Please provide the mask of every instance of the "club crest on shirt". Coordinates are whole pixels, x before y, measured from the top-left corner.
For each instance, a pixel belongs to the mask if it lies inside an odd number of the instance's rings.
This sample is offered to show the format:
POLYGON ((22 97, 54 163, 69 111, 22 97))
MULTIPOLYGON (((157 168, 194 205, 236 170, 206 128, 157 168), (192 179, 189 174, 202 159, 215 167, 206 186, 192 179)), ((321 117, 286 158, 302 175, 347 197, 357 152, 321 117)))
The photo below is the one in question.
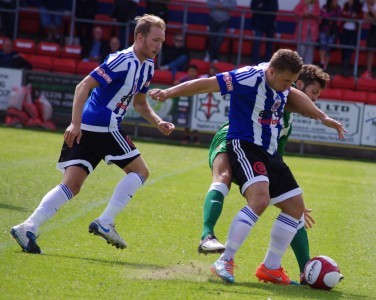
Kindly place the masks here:
POLYGON ((112 80, 108 74, 106 74, 105 70, 102 68, 97 68, 96 70, 97 74, 103 78, 104 78, 104 79, 109 85, 112 81, 112 80))
POLYGON ((271 108, 272 111, 277 111, 281 105, 282 102, 280 97, 281 96, 277 95, 274 100, 275 101, 271 108))
POLYGON ((225 73, 223 73, 223 79, 226 85, 227 91, 233 91, 233 88, 232 79, 229 73, 227 72, 225 73))

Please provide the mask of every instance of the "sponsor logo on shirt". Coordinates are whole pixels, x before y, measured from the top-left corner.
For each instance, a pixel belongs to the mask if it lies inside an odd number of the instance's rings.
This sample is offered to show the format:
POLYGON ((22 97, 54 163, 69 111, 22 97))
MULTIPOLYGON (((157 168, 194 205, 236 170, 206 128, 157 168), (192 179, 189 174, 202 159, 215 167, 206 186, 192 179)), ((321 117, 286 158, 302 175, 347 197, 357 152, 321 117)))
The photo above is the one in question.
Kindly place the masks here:
POLYGON ((280 111, 277 110, 280 108, 281 104, 281 100, 279 96, 280 95, 277 95, 274 103, 272 106, 270 111, 265 110, 261 111, 260 110, 258 122, 263 125, 278 125, 283 115, 283 113, 280 109, 280 111))
POLYGON ((223 73, 223 81, 224 79, 226 86, 228 92, 233 91, 233 88, 232 79, 229 73, 227 72, 225 73, 223 73))
POLYGON ((259 116, 258 122, 263 125, 275 125, 279 124, 279 122, 283 115, 283 112, 281 111, 272 111, 262 110, 264 111, 260 111, 259 116))
POLYGON ((97 68, 96 71, 99 76, 103 77, 105 81, 109 84, 113 81, 112 80, 108 74, 106 74, 105 70, 102 68, 97 68))

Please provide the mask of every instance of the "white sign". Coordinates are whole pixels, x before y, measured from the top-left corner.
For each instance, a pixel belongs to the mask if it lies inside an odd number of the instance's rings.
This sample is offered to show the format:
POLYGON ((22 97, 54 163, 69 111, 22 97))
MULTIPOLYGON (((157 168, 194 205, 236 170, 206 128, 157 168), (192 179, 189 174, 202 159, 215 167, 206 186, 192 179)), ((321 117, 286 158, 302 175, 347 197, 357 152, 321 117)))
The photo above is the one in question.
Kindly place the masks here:
POLYGON ((376 148, 376 106, 372 105, 365 105, 363 123, 363 127, 361 143, 362 145, 371 146, 375 146, 376 148))
POLYGON ((218 130, 222 125, 222 124, 228 120, 229 109, 230 105, 230 95, 226 95, 222 96, 221 93, 210 93, 208 94, 200 94, 192 97, 191 106, 192 104, 191 124, 191 128, 195 130, 204 131, 210 131, 214 132, 218 130))
POLYGON ((360 103, 355 103, 340 101, 321 100, 315 103, 316 105, 329 116, 337 120, 343 124, 347 131, 344 140, 340 140, 338 137, 337 131, 331 128, 325 126, 319 121, 304 117, 298 114, 294 114, 292 133, 290 139, 314 141, 329 143, 340 143, 358 145, 360 144, 362 129, 362 124, 364 104, 360 103))
POLYGON ((21 87, 22 83, 22 74, 23 74, 22 70, 5 68, 0 68, 0 110, 6 110, 8 105, 8 98, 13 87, 21 87))

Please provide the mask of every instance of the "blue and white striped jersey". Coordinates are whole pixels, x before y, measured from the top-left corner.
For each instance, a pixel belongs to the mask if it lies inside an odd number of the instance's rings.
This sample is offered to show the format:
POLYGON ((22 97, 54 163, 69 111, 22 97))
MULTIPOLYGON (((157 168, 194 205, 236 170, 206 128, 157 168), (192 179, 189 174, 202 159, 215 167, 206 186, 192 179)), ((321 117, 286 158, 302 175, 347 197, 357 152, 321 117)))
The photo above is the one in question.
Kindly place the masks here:
POLYGON ((278 145, 278 139, 282 126, 280 120, 283 115, 283 111, 290 89, 282 92, 277 92, 270 87, 266 81, 265 70, 269 64, 262 64, 252 67, 248 66, 228 72, 221 73, 216 75, 222 95, 226 94, 230 94, 230 104, 229 119, 230 125, 227 137, 229 139, 238 139, 247 141, 260 146, 272 155, 276 154, 278 145))
POLYGON ((134 52, 132 47, 109 55, 101 65, 89 74, 99 82, 99 86, 93 90, 85 104, 83 112, 81 129, 98 132, 107 132, 117 130, 135 94, 139 92, 146 93, 154 73, 154 60, 148 59, 141 64, 134 52))

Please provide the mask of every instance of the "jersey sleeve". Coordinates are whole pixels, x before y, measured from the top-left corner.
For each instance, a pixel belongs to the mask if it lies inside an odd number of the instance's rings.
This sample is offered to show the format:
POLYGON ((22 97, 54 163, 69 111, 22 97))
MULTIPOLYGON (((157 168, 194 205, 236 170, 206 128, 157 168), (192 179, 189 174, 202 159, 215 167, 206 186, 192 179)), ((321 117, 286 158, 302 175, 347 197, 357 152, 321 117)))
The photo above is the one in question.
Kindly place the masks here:
POLYGON ((236 84, 236 80, 234 70, 233 71, 216 74, 216 78, 220 87, 220 89, 221 95, 232 94, 234 91, 234 84, 236 84))

